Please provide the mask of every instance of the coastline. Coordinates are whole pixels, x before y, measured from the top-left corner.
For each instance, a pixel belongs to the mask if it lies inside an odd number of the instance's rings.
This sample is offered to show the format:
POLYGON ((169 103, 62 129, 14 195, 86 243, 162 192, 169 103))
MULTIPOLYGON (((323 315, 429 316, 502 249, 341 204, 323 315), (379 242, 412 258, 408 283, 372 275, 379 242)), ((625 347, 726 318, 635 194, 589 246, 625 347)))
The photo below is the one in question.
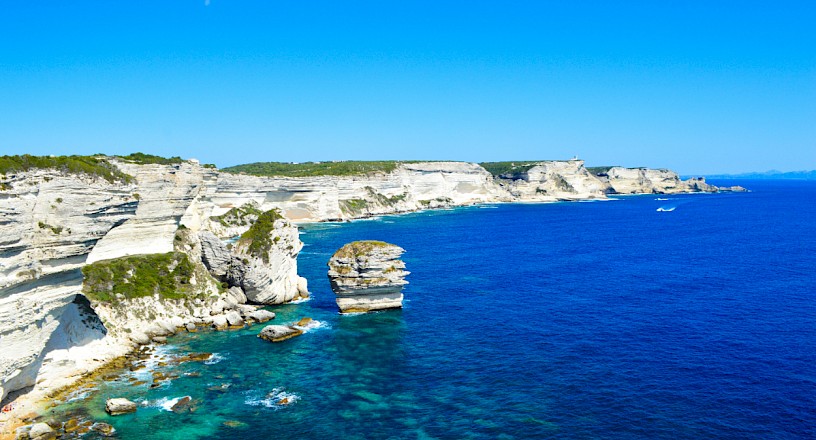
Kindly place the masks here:
MULTIPOLYGON (((521 204, 547 204, 569 202, 613 201, 624 196, 646 196, 663 194, 652 188, 650 192, 635 194, 615 194, 611 197, 592 193, 574 193, 567 197, 545 197, 538 195, 534 198, 518 197, 514 200, 498 198, 493 194, 481 194, 477 192, 470 196, 459 193, 458 200, 448 198, 442 202, 425 205, 418 203, 407 204, 403 203, 375 205, 373 210, 367 210, 366 212, 344 211, 345 218, 323 218, 315 217, 294 219, 290 222, 299 226, 324 223, 343 223, 351 221, 375 220, 384 216, 399 216, 429 212, 437 212, 468 208, 476 208, 486 205, 521 204)), ((50 404, 49 400, 54 394, 79 382, 123 354, 131 354, 139 349, 139 345, 126 346, 111 344, 106 347, 102 345, 98 347, 99 351, 89 350, 92 360, 82 359, 82 368, 70 372, 68 379, 60 377, 67 371, 59 371, 59 381, 49 382, 48 378, 37 377, 37 383, 27 392, 9 394, 12 398, 5 398, 4 403, 11 401, 20 403, 11 412, 3 414, 8 420, 24 419, 30 411, 42 409, 50 404)), ((161 175, 163 168, 154 166, 145 168, 127 164, 126 170, 146 181, 165 178, 161 175)), ((117 257, 117 252, 122 253, 123 249, 114 249, 110 244, 106 246, 98 245, 94 247, 92 254, 93 260, 117 257), (94 256, 99 252, 103 256, 94 256)), ((254 196, 233 193, 226 198, 217 199, 224 203, 233 199, 227 206, 233 206, 243 200, 252 200, 254 196)), ((244 176, 236 176, 237 181, 276 182, 280 180, 291 181, 294 179, 273 179, 244 176)), ((185 177, 194 183, 194 177, 200 170, 196 164, 181 167, 190 177, 185 177)), ((709 194, 713 192, 689 188, 679 193, 675 187, 670 194, 709 194)), ((205 208, 196 205, 199 196, 190 199, 189 207, 195 207, 211 214, 219 213, 211 207, 205 208)), ((189 211, 187 204, 174 209, 183 208, 185 218, 180 219, 183 226, 187 221, 200 222, 200 218, 187 219, 189 211)), ((283 191, 282 187, 272 186, 265 191, 283 191)), ((445 187, 434 187, 433 191, 445 191, 445 187)), ((133 186, 128 192, 141 188, 140 186, 133 186)), ((125 249, 139 242, 125 244, 125 249)), ((479 179, 488 178, 477 173, 479 179)), ((382 194, 378 194, 374 199, 378 201, 382 194)), ((212 199, 209 203, 220 206, 212 199)), ((489 185, 499 185, 491 180, 489 185)), ((260 191, 257 187, 250 194, 260 191)), ((584 166, 580 162, 579 170, 584 166)), ((172 233, 168 239, 172 242, 172 233)), ((456 169, 461 165, 455 163, 456 169)))

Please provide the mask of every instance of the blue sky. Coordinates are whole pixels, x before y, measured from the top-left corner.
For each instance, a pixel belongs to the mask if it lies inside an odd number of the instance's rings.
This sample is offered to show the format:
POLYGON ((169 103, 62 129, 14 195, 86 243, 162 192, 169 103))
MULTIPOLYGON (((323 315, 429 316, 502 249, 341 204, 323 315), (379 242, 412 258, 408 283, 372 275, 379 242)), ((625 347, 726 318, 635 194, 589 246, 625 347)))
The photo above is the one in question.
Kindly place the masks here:
POLYGON ((684 173, 816 169, 816 2, 713 2, 671 1, 659 2, 297 1, 226 1, 41 2, 0 0, 0 154, 72 154, 145 152, 194 158, 224 166, 247 162, 358 159, 448 159, 474 161, 583 158, 591 165, 670 167, 684 173))

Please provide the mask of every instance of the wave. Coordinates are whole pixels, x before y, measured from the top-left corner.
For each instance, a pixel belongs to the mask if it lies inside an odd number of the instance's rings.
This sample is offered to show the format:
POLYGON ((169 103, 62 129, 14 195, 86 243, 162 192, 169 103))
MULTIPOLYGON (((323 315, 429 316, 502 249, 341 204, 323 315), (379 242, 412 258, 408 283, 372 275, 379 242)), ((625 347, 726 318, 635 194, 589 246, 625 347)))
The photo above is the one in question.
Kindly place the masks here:
POLYGON ((297 394, 288 392, 283 388, 274 388, 273 390, 262 397, 259 396, 257 391, 250 391, 245 393, 246 397, 244 403, 251 406, 264 406, 268 408, 279 409, 297 402, 301 398, 297 394))
POLYGON ((299 304, 307 302, 311 300, 312 298, 310 295, 309 297, 296 299, 289 302, 286 304, 299 304))
POLYGON ((225 359, 226 359, 226 356, 219 353, 212 353, 211 357, 203 363, 207 365, 212 365, 220 362, 225 359))
POLYGON ((305 333, 317 330, 324 329, 331 329, 331 325, 324 321, 311 320, 307 325, 303 326, 294 326, 305 333))
POLYGON ((152 407, 161 409, 161 410, 170 412, 172 407, 182 399, 186 397, 192 397, 190 396, 181 396, 173 398, 165 397, 153 401, 143 400, 139 403, 144 407, 152 407))
POLYGON ((677 208, 675 207, 660 207, 655 211, 660 212, 671 212, 675 210, 677 208))

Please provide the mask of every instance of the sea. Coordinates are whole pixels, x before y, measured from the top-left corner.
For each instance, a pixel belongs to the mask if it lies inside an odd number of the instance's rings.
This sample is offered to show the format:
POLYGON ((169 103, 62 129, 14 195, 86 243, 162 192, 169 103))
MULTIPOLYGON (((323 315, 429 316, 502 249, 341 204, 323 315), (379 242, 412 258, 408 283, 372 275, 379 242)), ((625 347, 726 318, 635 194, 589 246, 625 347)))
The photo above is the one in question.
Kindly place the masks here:
POLYGON ((186 333, 170 338, 146 369, 120 374, 54 409, 112 424, 119 439, 805 439, 816 435, 816 181, 728 181, 750 188, 748 193, 624 196, 607 201, 534 204, 495 204, 382 217, 346 223, 324 223, 302 226, 299 272, 309 280, 311 300, 270 308, 278 317, 269 323, 288 324, 307 316, 315 320, 303 335, 277 344, 256 338, 264 323, 238 331, 186 333), (327 277, 327 260, 342 244, 363 239, 382 240, 402 246, 409 276, 403 309, 366 314, 339 315, 327 277), (126 397, 140 404, 137 413, 112 417, 104 413, 105 398, 126 397), (214 352, 208 362, 158 363, 189 352, 214 352), (189 395, 195 410, 174 414, 169 407, 189 395), (151 389, 151 373, 158 371, 179 376, 151 389))

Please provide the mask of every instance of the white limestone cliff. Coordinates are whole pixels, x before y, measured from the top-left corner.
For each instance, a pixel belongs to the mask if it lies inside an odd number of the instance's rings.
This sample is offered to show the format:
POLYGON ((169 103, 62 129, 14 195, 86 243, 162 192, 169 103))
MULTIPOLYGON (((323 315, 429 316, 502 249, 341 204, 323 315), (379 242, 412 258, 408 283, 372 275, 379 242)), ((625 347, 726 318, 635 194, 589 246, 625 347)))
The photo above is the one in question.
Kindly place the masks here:
POLYGON ((575 159, 567 161, 547 161, 539 162, 530 168, 507 177, 499 179, 516 199, 524 201, 584 200, 588 199, 605 198, 610 189, 609 185, 599 179, 585 168, 584 161, 575 159))

